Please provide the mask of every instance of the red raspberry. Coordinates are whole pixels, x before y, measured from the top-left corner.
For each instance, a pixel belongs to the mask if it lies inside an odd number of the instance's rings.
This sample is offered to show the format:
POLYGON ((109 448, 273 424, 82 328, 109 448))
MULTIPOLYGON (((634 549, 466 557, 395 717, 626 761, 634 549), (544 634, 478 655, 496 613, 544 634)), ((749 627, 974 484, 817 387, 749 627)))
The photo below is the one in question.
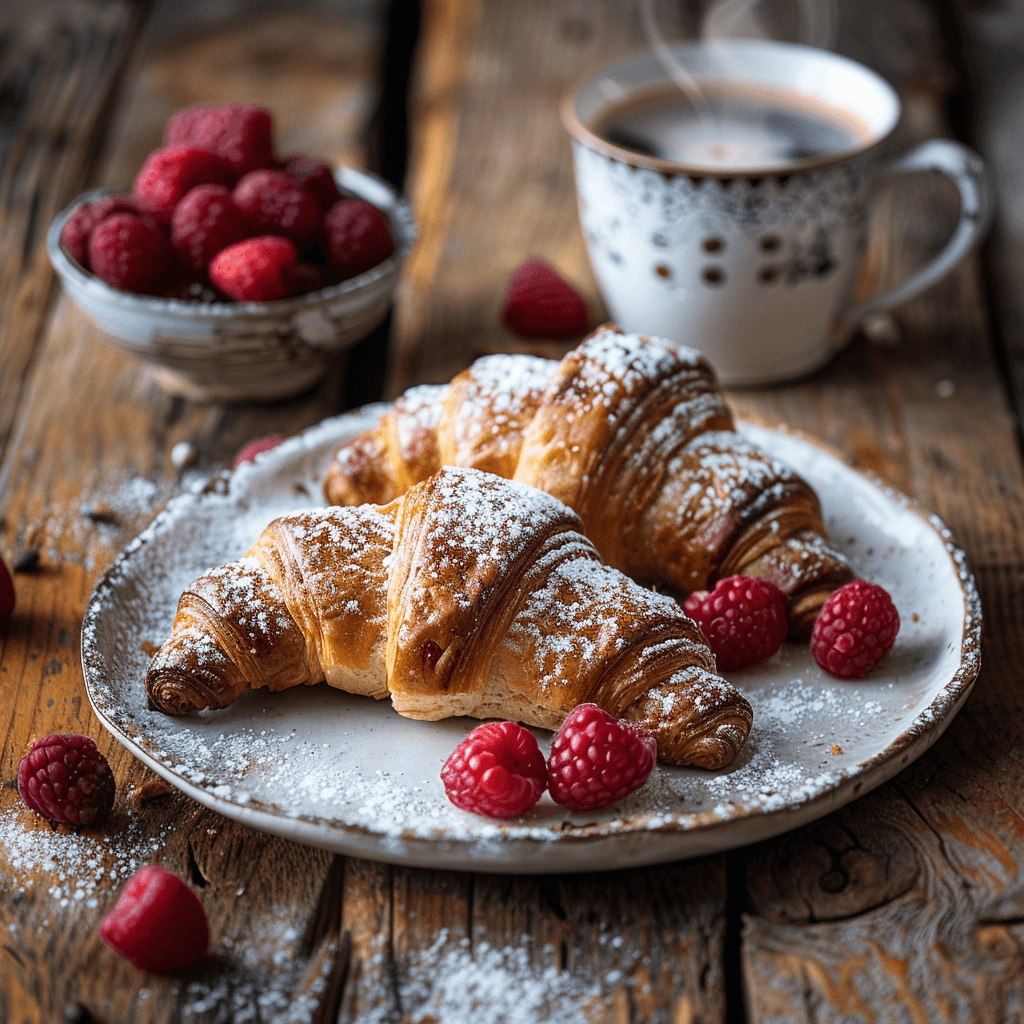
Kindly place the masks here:
POLYGON ((107 218, 94 228, 89 239, 88 248, 89 263, 93 273, 107 283, 115 287, 138 293, 144 292, 170 267, 172 255, 168 240, 161 231, 134 215, 127 213, 117 213, 107 218))
POLYGON ((868 674, 893 645, 900 626, 899 615, 888 593, 881 586, 857 579, 839 588, 829 597, 815 621, 810 641, 810 649, 816 663, 827 672, 839 678, 861 678, 868 674))
POLYGON ((578 812, 602 808, 623 798, 645 783, 657 760, 657 745, 654 737, 629 723, 617 719, 591 702, 577 706, 567 717, 553 739, 548 764, 548 788, 554 802, 578 812))
POLYGON ((202 148, 223 158, 230 164, 235 181, 250 171, 274 165, 271 112, 260 106, 242 103, 229 103, 215 106, 195 106, 181 110, 171 117, 166 127, 165 138, 167 145, 188 145, 202 148))
POLYGON ((169 224, 175 206, 195 186, 203 184, 232 185, 235 177, 228 163, 220 157, 203 149, 187 146, 170 146, 155 151, 148 156, 136 178, 133 195, 161 224, 169 224))
POLYGON ((5 563, 0 558, 0 630, 5 629, 11 619, 16 602, 15 589, 11 575, 5 563))
POLYGON ((328 264, 341 281, 375 267, 395 251, 395 243, 389 222, 384 214, 370 203, 356 199, 338 201, 327 213, 324 226, 327 239, 328 264))
POLYGON ((272 301, 293 295, 295 285, 294 274, 298 259, 297 249, 290 240, 272 235, 263 235, 234 244, 223 250, 211 261, 208 270, 211 281, 224 294, 237 301, 272 301))
POLYGON ((283 171, 269 169, 250 172, 239 181, 231 195, 241 213, 263 232, 276 234, 297 240, 309 239, 318 233, 323 212, 315 196, 297 180, 283 171))
POLYGON ((295 294, 304 294, 320 290, 330 283, 327 271, 324 267, 312 262, 301 261, 296 265, 295 278, 295 294))
POLYGON ((149 865, 139 870, 126 884, 115 905, 104 918, 98 929, 99 936, 108 946, 139 969, 162 975, 178 974, 198 964, 206 955, 209 943, 209 929, 203 905, 191 889, 176 875, 157 865, 149 865))
POLYGON ((567 338, 583 334, 587 328, 587 308, 581 297, 545 262, 536 258, 531 258, 521 265, 510 278, 503 306, 502 322, 520 336, 530 338, 567 338))
POLYGON ((732 670, 745 668, 764 660, 778 651, 787 635, 787 599, 775 584, 762 579, 734 576, 719 580, 711 592, 695 591, 684 602, 684 610, 698 624, 716 658, 719 670, 732 670))
POLYGON ((514 721, 486 724, 474 728, 448 757, 441 771, 444 788, 451 802, 461 809, 495 818, 509 819, 530 811, 546 787, 546 770, 543 756, 532 733, 514 721))
POLYGON ((324 211, 328 211, 341 197, 334 175, 328 164, 305 155, 298 154, 286 158, 282 169, 295 178, 315 196, 324 211))
POLYGON ((47 819, 77 826, 97 824, 106 819, 112 807, 115 793, 115 783, 109 764, 92 739, 77 734, 51 734, 37 740, 18 764, 18 790, 25 805, 47 819))
POLYGON ((124 212, 131 213, 155 225, 140 205, 127 195, 116 195, 80 205, 65 223, 61 235, 61 242, 71 257, 88 271, 88 241, 94 228, 105 219, 115 213, 124 212))
POLYGON ((217 301, 221 298, 209 284, 204 273, 182 263, 177 256, 173 256, 167 269, 146 289, 146 293, 157 297, 199 301, 217 301))
POLYGON ((233 201, 230 190, 222 185, 207 184, 197 186, 189 191, 176 206, 172 215, 170 229, 171 244, 183 262, 198 271, 205 271, 209 263, 219 251, 250 236, 252 232, 246 218, 233 201))
POLYGON ((282 443, 287 438, 281 434, 275 434, 251 441, 240 450, 235 457, 234 464, 236 468, 244 462, 254 461, 256 456, 263 452, 273 449, 282 443))

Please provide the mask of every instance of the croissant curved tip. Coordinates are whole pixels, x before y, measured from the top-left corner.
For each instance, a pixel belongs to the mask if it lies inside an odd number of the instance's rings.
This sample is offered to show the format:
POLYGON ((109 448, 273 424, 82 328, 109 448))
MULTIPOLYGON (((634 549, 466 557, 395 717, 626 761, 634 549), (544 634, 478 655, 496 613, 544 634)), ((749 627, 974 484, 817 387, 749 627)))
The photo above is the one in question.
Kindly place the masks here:
POLYGON ((146 682, 147 695, 152 706, 158 710, 171 715, 189 715, 203 710, 211 706, 210 700, 202 695, 194 680, 186 672, 172 668, 161 667, 150 669, 146 682))

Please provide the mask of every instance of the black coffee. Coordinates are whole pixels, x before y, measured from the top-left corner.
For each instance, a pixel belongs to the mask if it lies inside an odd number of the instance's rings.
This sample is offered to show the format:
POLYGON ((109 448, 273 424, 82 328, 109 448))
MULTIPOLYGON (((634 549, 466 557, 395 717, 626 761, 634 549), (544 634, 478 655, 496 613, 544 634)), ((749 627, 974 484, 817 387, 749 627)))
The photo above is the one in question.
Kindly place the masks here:
POLYGON ((822 104, 796 103, 789 97, 766 91, 745 90, 705 92, 697 105, 677 89, 637 98, 605 112, 591 129, 612 144, 642 154, 706 169, 773 168, 853 150, 868 142, 866 129, 851 116, 822 104))

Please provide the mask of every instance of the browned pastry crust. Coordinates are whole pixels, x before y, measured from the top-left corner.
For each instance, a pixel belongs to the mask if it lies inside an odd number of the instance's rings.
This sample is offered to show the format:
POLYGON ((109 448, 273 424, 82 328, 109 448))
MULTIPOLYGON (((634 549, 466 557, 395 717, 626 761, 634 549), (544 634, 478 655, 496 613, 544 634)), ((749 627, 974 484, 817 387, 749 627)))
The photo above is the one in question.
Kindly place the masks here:
POLYGON ((643 725, 656 736, 660 757, 670 763, 719 768, 729 763, 748 737, 752 715, 750 705, 733 686, 716 675, 714 659, 699 630, 672 599, 645 589, 601 560, 573 511, 540 491, 473 469, 444 469, 386 506, 337 507, 294 514, 272 522, 243 558, 199 577, 181 596, 172 636, 153 657, 146 686, 154 706, 174 715, 227 706, 247 690, 265 686, 272 690, 324 681, 345 691, 390 698, 396 711, 410 718, 433 720, 459 715, 511 719, 554 730, 577 704, 592 701, 614 715, 643 725))
POLYGON ((580 515, 585 531, 607 562, 643 582, 658 583, 686 592, 708 588, 719 578, 738 574, 766 578, 780 586, 790 600, 790 632, 807 636, 821 606, 835 588, 854 578, 848 562, 827 544, 819 502, 811 487, 793 471, 740 436, 709 365, 696 351, 606 327, 597 331, 559 362, 521 355, 483 357, 446 386, 423 386, 406 393, 376 427, 341 447, 325 478, 325 496, 333 505, 389 501, 445 464, 473 467, 528 483, 557 497, 580 515))

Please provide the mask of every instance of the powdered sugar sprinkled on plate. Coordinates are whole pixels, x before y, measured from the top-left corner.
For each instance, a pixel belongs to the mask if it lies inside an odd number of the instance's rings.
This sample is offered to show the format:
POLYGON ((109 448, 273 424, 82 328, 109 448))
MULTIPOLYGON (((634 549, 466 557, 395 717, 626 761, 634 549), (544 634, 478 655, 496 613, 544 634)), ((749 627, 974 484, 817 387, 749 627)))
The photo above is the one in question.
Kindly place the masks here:
MULTIPOLYGON (((90 699, 106 726, 148 764, 182 790, 230 817, 288 838, 350 853, 403 863, 507 871, 584 870, 641 864, 705 853, 761 839, 814 819, 883 781, 933 743, 966 697, 977 671, 980 616, 976 590, 963 558, 941 523, 808 441, 747 424, 743 432, 808 478, 820 494, 832 537, 860 574, 890 589, 905 623, 894 649, 868 681, 849 683, 824 677, 803 645, 789 644, 763 665, 731 677, 754 706, 754 732, 733 766, 716 773, 658 765, 648 784, 618 805, 589 815, 569 815, 544 798, 530 816, 504 825, 458 811, 446 801, 437 775, 444 758, 476 721, 417 722, 399 717, 386 704, 316 686, 278 694, 250 693, 226 710, 176 719, 148 709, 143 682, 149 658, 143 645, 158 644, 168 635, 178 594, 197 574, 241 555, 271 518, 293 511, 317 488, 337 446, 380 416, 379 407, 327 421, 219 482, 176 499, 107 572, 89 604, 83 634, 83 657, 90 699)), ((545 750, 551 736, 537 732, 545 750)))

